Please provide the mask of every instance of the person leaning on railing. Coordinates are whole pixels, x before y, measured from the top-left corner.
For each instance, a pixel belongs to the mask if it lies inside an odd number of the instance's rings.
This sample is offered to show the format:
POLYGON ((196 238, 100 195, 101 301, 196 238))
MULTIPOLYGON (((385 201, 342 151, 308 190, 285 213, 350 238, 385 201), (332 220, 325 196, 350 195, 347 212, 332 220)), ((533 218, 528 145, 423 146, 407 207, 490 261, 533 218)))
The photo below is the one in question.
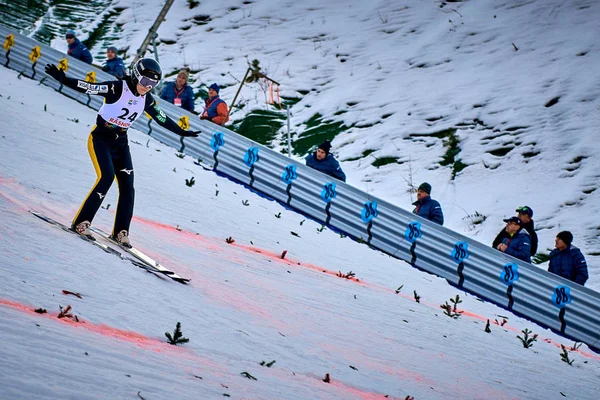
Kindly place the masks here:
POLYGON ((512 217, 502 220, 506 223, 505 232, 506 230, 506 235, 500 244, 496 245, 496 249, 526 262, 531 262, 530 250, 531 244, 531 239, 529 233, 522 226, 523 224, 520 218, 516 217, 512 217))
POLYGON ((588 278, 588 270, 586 261, 583 255, 579 249, 572 245, 573 237, 572 233, 568 231, 563 231, 558 233, 555 239, 555 248, 550 254, 550 258, 548 271, 563 277, 579 284, 584 285, 588 278))
POLYGON ((84 44, 80 42, 76 35, 75 31, 71 30, 68 30, 65 35, 66 40, 68 45, 68 55, 75 58, 87 63, 91 65, 93 58, 90 52, 84 44))
POLYGON ((326 174, 342 181, 346 182, 346 176, 339 163, 330 152, 331 144, 328 140, 319 145, 315 152, 308 155, 305 159, 306 165, 310 167, 326 174))
POLYGON ((443 225, 444 221, 443 211, 439 202, 432 199, 430 195, 432 188, 430 184, 424 181, 418 188, 417 193, 417 201, 412 204, 415 206, 413 213, 427 219, 440 225, 443 225))
POLYGON ((220 88, 218 84, 214 83, 209 87, 208 93, 208 97, 205 101, 205 107, 199 119, 208 120, 216 124, 220 125, 224 125, 229 119, 229 114, 228 110, 227 105, 219 96, 220 88))

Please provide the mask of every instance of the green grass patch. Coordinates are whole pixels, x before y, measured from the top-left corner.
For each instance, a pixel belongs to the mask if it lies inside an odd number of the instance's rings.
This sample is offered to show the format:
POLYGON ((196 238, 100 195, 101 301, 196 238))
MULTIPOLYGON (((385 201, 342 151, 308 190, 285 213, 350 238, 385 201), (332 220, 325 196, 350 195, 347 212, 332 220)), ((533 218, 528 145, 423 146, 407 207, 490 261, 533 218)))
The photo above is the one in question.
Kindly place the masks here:
POLYGON ((277 133, 286 122, 287 117, 285 112, 268 110, 254 110, 244 116, 243 120, 234 122, 231 127, 234 131, 250 139, 267 146, 275 139, 277 133))
POLYGON ((397 163, 399 159, 394 157, 381 157, 383 158, 378 158, 371 164, 374 166, 378 168, 382 166, 390 164, 397 163))
POLYGON ((538 253, 531 257, 531 260, 532 264, 541 264, 547 262, 549 259, 549 254, 542 253, 538 253))
POLYGON ((307 129, 299 135, 297 139, 292 144, 294 154, 301 155, 307 154, 314 146, 317 146, 326 140, 331 140, 340 133, 350 128, 346 127, 342 121, 324 120, 322 115, 316 113, 306 123, 307 129))

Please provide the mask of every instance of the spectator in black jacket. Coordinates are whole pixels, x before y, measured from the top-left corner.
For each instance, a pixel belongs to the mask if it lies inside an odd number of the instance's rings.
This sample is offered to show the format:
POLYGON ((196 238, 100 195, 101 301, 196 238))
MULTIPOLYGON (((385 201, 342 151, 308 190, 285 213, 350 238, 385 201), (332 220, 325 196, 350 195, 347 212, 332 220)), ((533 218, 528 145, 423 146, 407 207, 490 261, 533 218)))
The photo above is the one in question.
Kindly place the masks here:
MULTIPOLYGON (((521 227, 525 229, 529 233, 531 242, 530 255, 531 256, 535 255, 537 251, 538 245, 538 238, 536 233, 534 229, 534 222, 532 219, 533 214, 533 210, 528 206, 519 207, 515 210, 518 214, 518 218, 522 221, 521 227)), ((503 243, 504 239, 510 239, 510 236, 506 230, 507 229, 502 229, 495 238, 493 242, 492 247, 497 249, 499 244, 503 243)))
POLYGON ((515 210, 522 222, 522 227, 529 233, 531 240, 531 256, 534 256, 536 254, 538 246, 538 238, 536 233, 534 229, 534 221, 532 220, 533 214, 533 210, 528 206, 521 206, 515 210))

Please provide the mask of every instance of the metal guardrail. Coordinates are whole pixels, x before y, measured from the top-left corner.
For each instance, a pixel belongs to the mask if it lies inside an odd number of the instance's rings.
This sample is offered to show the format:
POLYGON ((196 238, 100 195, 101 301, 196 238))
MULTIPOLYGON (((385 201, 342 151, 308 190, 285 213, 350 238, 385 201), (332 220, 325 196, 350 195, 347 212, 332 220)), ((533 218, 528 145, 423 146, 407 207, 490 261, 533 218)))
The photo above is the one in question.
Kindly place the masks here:
MULTIPOLYGON (((586 343, 593 349, 600 352, 600 293, 594 291, 507 255, 361 191, 343 182, 331 178, 220 126, 201 120, 196 116, 169 103, 161 102, 161 108, 172 118, 189 129, 202 131, 201 137, 183 139, 145 118, 138 119, 133 127, 182 152, 201 161, 210 168, 288 206, 393 256, 406 261, 413 266, 444 278, 452 284, 477 295, 569 338, 586 343)), ((43 68, 47 62, 58 64, 66 55, 0 25, 0 38, 4 38, 5 59, 0 61, 4 65, 58 90, 62 93, 94 109, 100 109, 102 98, 79 93, 64 87, 44 74, 43 68)), ((68 57, 68 76, 81 78, 94 76, 97 81, 111 80, 115 78, 90 65, 68 57)))

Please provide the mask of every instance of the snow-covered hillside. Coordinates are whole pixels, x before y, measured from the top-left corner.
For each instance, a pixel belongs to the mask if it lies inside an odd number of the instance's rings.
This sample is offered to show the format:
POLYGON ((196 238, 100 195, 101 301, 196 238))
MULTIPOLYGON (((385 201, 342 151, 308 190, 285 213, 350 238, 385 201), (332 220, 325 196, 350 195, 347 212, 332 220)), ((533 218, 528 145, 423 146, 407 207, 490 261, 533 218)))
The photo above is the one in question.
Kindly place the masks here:
MULTIPOLYGON (((0 140, 0 302, 0 399, 59 399, 69 398, 152 399, 383 399, 541 399, 596 399, 599 393, 600 357, 585 346, 567 352, 572 365, 561 361, 561 343, 570 349, 573 343, 448 285, 444 280, 416 270, 406 264, 339 235, 198 166, 135 130, 129 134, 136 175, 136 207, 131 236, 134 245, 193 281, 188 286, 158 278, 32 216, 27 210, 35 209, 68 223, 96 178, 86 150, 86 139, 95 117, 94 112, 33 81, 0 67, 0 105, 4 110, 0 140), (176 348, 166 343, 165 332, 172 332, 178 321, 190 342, 176 348), (455 319, 445 315, 440 306, 459 295, 461 316, 455 319), (525 348, 518 337, 527 329, 539 335, 531 348, 525 348), (56 319, 59 310, 71 305, 73 318, 56 319), (184 181, 194 176, 196 184, 189 188, 184 181), (491 321, 489 333, 484 330, 487 320, 491 321), (353 272, 355 278, 338 277, 353 272), (62 291, 78 293, 81 299, 62 291)), ((113 222, 117 191, 113 187, 93 223, 107 231, 113 222)))

